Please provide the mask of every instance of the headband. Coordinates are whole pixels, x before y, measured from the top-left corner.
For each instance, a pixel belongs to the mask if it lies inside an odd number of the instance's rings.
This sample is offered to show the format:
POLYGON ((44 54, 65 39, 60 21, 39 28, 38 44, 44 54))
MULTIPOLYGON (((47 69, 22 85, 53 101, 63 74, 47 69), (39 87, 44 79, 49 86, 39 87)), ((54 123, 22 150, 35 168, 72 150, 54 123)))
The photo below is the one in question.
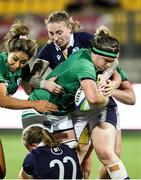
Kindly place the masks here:
POLYGON ((117 58, 119 53, 115 53, 109 52, 102 50, 98 49, 95 47, 93 47, 92 50, 93 53, 101 55, 106 56, 106 57, 117 58))

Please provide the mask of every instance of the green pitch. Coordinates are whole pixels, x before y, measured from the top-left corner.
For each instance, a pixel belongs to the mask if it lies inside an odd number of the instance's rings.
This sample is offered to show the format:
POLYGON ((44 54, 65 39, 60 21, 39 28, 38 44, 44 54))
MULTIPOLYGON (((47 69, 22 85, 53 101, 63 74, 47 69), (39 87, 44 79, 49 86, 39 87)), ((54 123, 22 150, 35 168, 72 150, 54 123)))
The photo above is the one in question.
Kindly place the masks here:
MULTIPOLYGON (((1 137, 3 143, 6 161, 7 169, 6 179, 17 179, 22 163, 24 157, 27 152, 26 148, 24 146, 21 141, 21 131, 15 130, 10 130, 4 131, 6 130, 0 130, 0 139, 1 137)), ((129 175, 132 179, 141 179, 141 132, 139 131, 124 131, 122 134, 122 153, 121 158, 125 164, 128 171, 129 175)), ((97 176, 98 168, 100 164, 96 157, 94 152, 93 159, 93 166, 90 177, 91 179, 95 179, 97 176)))

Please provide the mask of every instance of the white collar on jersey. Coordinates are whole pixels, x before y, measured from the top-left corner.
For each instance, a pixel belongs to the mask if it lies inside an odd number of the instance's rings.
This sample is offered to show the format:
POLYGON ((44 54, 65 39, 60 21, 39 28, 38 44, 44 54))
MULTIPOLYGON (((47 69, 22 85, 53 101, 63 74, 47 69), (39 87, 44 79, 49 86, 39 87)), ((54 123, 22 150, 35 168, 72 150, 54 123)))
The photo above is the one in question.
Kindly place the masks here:
POLYGON ((71 34, 69 43, 67 47, 67 48, 71 46, 72 48, 74 44, 74 36, 75 35, 71 34))
MULTIPOLYGON (((72 33, 70 36, 70 40, 67 46, 67 48, 71 46, 72 48, 74 44, 74 35, 72 33)), ((58 45, 54 43, 55 47, 57 51, 61 50, 61 49, 58 45)))

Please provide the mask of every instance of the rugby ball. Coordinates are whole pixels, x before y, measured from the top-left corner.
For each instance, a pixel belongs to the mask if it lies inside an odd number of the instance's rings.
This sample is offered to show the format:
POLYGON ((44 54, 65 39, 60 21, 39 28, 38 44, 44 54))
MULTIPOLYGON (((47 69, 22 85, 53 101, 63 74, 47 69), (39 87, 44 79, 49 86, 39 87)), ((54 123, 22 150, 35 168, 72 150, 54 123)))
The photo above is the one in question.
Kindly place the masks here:
POLYGON ((81 86, 77 91, 75 95, 75 103, 76 109, 80 110, 81 111, 87 111, 91 109, 88 101, 87 100, 83 90, 81 86))

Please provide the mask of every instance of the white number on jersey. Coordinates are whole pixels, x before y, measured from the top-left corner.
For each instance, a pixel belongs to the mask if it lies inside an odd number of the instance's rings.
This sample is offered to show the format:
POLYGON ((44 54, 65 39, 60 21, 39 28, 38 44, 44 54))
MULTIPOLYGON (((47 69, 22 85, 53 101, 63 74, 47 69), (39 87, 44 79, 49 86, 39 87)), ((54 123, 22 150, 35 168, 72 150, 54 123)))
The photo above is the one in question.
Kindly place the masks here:
POLYGON ((70 179, 76 179, 76 173, 77 167, 75 162, 74 159, 69 156, 67 156, 63 158, 63 162, 59 161, 61 160, 55 159, 50 162, 50 167, 54 167, 56 163, 58 165, 59 169, 59 179, 65 179, 64 176, 65 171, 64 164, 65 162, 66 164, 69 160, 72 164, 72 168, 73 166, 72 171, 72 178, 70 179))

